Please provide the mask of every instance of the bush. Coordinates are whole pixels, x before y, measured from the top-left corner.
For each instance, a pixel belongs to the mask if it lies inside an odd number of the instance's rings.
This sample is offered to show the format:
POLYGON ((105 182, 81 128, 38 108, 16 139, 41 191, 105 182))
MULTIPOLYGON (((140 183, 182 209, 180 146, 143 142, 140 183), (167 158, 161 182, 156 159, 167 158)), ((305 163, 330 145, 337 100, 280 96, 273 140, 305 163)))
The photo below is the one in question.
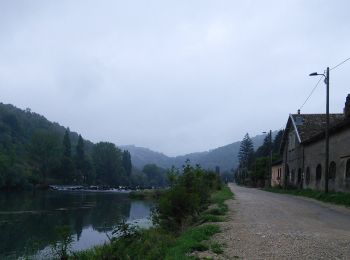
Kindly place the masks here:
POLYGON ((155 223, 160 225, 164 229, 174 232, 181 232, 198 216, 200 212, 206 208, 209 203, 210 195, 213 191, 221 188, 221 182, 218 176, 214 173, 205 171, 198 166, 194 167, 190 166, 188 162, 183 168, 183 172, 181 175, 175 174, 169 174, 172 178, 172 187, 164 193, 164 194, 160 199, 159 204, 154 216, 155 223))

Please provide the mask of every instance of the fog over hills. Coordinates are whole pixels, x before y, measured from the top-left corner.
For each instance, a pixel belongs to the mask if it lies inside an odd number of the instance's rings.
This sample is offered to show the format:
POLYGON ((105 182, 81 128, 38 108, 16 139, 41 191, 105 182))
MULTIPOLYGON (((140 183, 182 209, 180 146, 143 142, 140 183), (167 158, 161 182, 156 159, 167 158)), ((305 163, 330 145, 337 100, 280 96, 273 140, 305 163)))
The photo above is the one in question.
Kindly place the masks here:
MULTIPOLYGON (((221 171, 229 171, 232 169, 237 167, 238 161, 237 157, 239 150, 241 141, 239 141, 220 147, 208 151, 192 153, 184 155, 174 157, 170 157, 162 153, 156 152, 151 150, 147 148, 139 147, 131 145, 118 146, 122 149, 128 150, 131 154, 132 160, 134 167, 141 169, 144 165, 152 163, 156 164, 161 167, 165 168, 169 168, 173 166, 177 167, 181 167, 188 158, 192 164, 200 164, 203 168, 210 169, 215 169, 216 165, 220 167, 221 171)), ((262 145, 264 139, 266 135, 263 134, 252 137, 255 149, 262 145)), ((277 132, 273 132, 274 136, 277 132)))

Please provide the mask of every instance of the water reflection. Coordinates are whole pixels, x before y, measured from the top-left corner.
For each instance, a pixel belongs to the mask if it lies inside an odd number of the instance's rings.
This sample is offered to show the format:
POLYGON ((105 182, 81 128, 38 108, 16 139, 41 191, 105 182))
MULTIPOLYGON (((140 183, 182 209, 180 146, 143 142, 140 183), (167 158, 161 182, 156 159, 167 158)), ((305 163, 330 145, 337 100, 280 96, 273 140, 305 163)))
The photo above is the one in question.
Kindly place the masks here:
POLYGON ((74 242, 72 246, 72 250, 82 250, 101 243, 107 240, 107 235, 121 219, 126 219, 139 225, 144 227, 150 224, 149 217, 152 204, 150 202, 136 201, 131 201, 126 194, 101 192, 69 192, 52 191, 38 193, 34 196, 31 194, 0 194, 0 258, 7 257, 13 258, 24 255, 31 255, 39 251, 47 251, 50 244, 53 243, 59 239, 55 229, 59 226, 68 225, 74 238, 74 242))

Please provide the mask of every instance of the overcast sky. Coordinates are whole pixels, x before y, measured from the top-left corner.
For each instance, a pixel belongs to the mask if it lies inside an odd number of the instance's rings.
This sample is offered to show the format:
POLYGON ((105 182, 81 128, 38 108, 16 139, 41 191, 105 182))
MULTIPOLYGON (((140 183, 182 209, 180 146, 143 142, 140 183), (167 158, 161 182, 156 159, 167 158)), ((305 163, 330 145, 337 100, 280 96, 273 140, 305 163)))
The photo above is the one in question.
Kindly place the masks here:
MULTIPOLYGON (((322 72, 328 66, 332 67, 350 56, 350 1, 303 0, 281 1, 216 0, 152 1, 81 0, 37 1, 0 0, 0 102, 13 104, 23 109, 29 107, 34 111, 79 133, 91 141, 110 141, 118 144, 134 144, 172 155, 207 150, 242 139, 247 131, 253 136, 269 129, 280 129, 284 127, 289 113, 295 113, 302 104, 318 80, 307 75, 314 71, 322 72)), ((350 91, 350 61, 331 73, 331 112, 341 112, 347 95, 350 91)), ((325 84, 321 84, 301 111, 304 113, 321 113, 325 111, 325 84)))

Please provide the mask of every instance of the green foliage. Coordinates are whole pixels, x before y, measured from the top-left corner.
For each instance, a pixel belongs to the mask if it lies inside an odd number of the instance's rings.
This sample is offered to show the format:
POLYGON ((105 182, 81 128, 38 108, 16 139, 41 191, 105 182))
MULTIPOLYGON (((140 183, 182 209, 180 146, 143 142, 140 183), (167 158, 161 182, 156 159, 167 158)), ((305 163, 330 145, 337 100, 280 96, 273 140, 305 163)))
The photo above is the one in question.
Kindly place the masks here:
POLYGON ((210 248, 211 248, 211 251, 217 254, 222 254, 224 252, 221 244, 217 243, 213 243, 210 248))
POLYGON ((170 175, 173 176, 173 183, 171 188, 165 192, 165 194, 160 198, 158 207, 154 218, 155 222, 163 228, 173 232, 182 232, 193 220, 197 218, 200 212, 208 205, 210 194, 221 187, 219 178, 215 173, 202 170, 199 166, 193 167, 187 162, 183 167, 182 174, 178 175, 174 173, 170 175))
POLYGON ((76 133, 72 132, 56 123, 49 122, 46 118, 30 111, 30 109, 22 110, 10 105, 5 105, 0 102, 0 189, 10 190, 21 189, 30 186, 34 187, 38 185, 45 187, 49 184, 99 184, 109 186, 127 185, 142 186, 146 185, 148 181, 144 173, 138 173, 133 175, 132 171, 131 158, 129 151, 122 152, 112 144, 101 143, 95 145, 86 140, 76 133), (108 158, 103 158, 105 154, 108 158))
MULTIPOLYGON (((279 150, 281 141, 283 136, 283 130, 280 130, 275 137, 274 140, 271 140, 272 137, 269 135, 266 136, 262 145, 258 148, 254 154, 251 162, 246 168, 242 167, 237 169, 235 173, 235 181, 239 184, 241 184, 255 187, 259 186, 264 187, 267 182, 265 181, 269 178, 271 169, 270 160, 270 155, 272 151, 272 161, 279 160, 280 158, 279 150)), ((243 146, 244 141, 242 141, 243 146)))
POLYGON ((81 135, 79 135, 78 142, 76 148, 75 162, 75 166, 76 170, 75 177, 78 183, 89 184, 93 184, 95 180, 94 171, 93 166, 91 160, 87 154, 86 156, 85 147, 85 143, 81 135))
POLYGON ((132 169, 131 155, 130 155, 129 151, 125 150, 123 152, 122 161, 122 165, 124 169, 127 176, 129 177, 131 175, 132 169))
POLYGON ((121 150, 116 147, 113 143, 103 142, 99 142, 94 146, 93 151, 92 157, 93 159, 96 172, 96 180, 99 184, 111 186, 125 184, 125 180, 126 178, 125 173, 122 167, 122 154, 121 150))
POLYGON ((215 205, 215 207, 213 207, 205 211, 205 212, 201 217, 201 221, 204 222, 220 222, 224 221, 224 220, 223 216, 228 212, 228 207, 225 203, 226 200, 229 199, 233 198, 233 194, 231 191, 228 186, 223 186, 223 188, 222 189, 215 192, 211 195, 211 200, 210 198, 211 203, 215 205))
MULTIPOLYGON (((180 233, 175 230, 169 230, 167 227, 157 226, 147 230, 138 229, 123 222, 116 228, 115 233, 116 237, 112 238, 110 243, 83 252, 75 253, 72 259, 81 259, 85 260, 94 259, 163 259, 197 259, 189 254, 194 251, 211 250, 216 253, 222 253, 222 246, 216 243, 210 244, 210 242, 205 242, 212 236, 220 231, 219 225, 207 224, 193 227, 189 227, 180 233)), ((232 198, 233 194, 227 186, 220 187, 222 189, 210 191, 211 195, 208 201, 217 204, 220 214, 224 214, 223 206, 226 199, 232 198)), ((177 186, 188 184, 188 180, 193 180, 192 176, 183 177, 184 173, 175 176, 177 176, 173 186, 161 197, 171 193, 171 190, 177 189, 177 186)), ((195 171, 201 168, 192 168, 187 164, 185 167, 187 175, 192 175, 195 171)), ((206 179, 206 172, 200 170, 203 179, 206 179)), ((214 216, 223 218, 223 216, 214 216)), ((218 184, 210 186, 213 187, 218 184)))
POLYGON ((155 164, 148 164, 144 166, 142 170, 146 177, 148 186, 153 187, 162 187, 166 186, 166 176, 165 178, 166 171, 162 168, 159 167, 155 164))
POLYGON ((129 235, 129 231, 125 231, 127 235, 122 238, 116 239, 118 238, 112 239, 111 243, 96 247, 90 250, 81 252, 74 254, 72 258, 81 260, 98 259, 138 259, 143 260, 163 259, 169 247, 174 243, 175 239, 172 235, 158 228, 153 228, 146 230, 138 230, 129 235))
POLYGON ((264 190, 277 193, 290 194, 298 196, 302 196, 312 198, 321 201, 336 204, 343 205, 349 207, 350 207, 350 195, 349 193, 337 192, 332 192, 326 193, 322 191, 318 191, 309 189, 286 189, 275 187, 271 187, 273 188, 267 188, 264 190))
POLYGON ((208 249, 208 246, 207 246, 201 242, 207 240, 212 236, 220 231, 219 226, 210 224, 200 226, 191 228, 185 231, 177 240, 174 246, 168 250, 165 259, 171 260, 184 259, 189 259, 194 258, 186 255, 193 251, 204 251, 208 249))
POLYGON ((239 153, 238 152, 239 166, 241 168, 248 168, 250 167, 254 157, 254 148, 253 143, 248 133, 244 136, 244 137, 241 143, 239 153))
POLYGON ((61 159, 60 173, 60 177, 63 179, 63 183, 67 184, 71 183, 76 182, 74 174, 75 167, 72 159, 71 144, 70 138, 69 135, 69 129, 67 129, 64 135, 63 139, 62 148, 63 146, 63 151, 61 159))
POLYGON ((59 240, 53 243, 52 244, 53 255, 57 257, 62 260, 64 260, 68 259, 69 255, 70 248, 73 241, 73 239, 70 233, 70 227, 68 226, 61 226, 55 229, 59 237, 59 240))
POLYGON ((58 167, 58 157, 60 149, 59 142, 59 137, 55 134, 51 132, 44 130, 38 130, 32 135, 31 142, 29 148, 29 153, 31 158, 32 168, 33 172, 36 172, 40 174, 42 184, 46 184, 46 180, 48 175, 52 173, 54 169, 58 167))

